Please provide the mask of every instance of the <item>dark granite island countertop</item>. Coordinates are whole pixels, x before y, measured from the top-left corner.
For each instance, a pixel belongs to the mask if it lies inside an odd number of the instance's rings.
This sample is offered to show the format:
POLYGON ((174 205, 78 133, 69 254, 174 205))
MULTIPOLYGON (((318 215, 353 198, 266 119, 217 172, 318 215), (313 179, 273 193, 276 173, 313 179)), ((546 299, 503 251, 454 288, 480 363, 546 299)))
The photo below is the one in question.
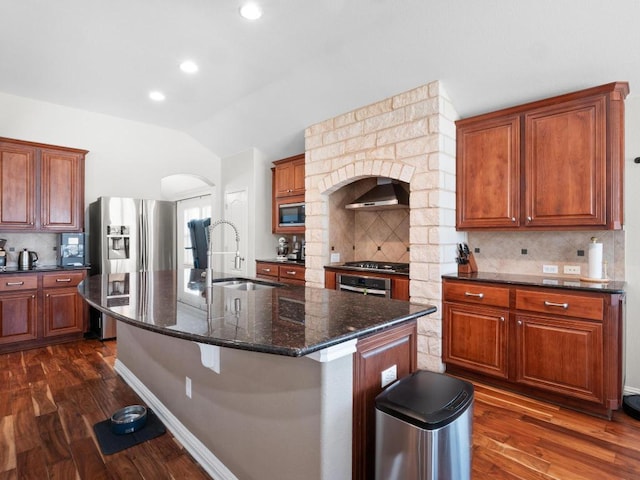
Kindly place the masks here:
MULTIPOLYGON (((278 284, 278 287, 245 291, 213 285, 208 310, 204 282, 201 276, 202 270, 185 270, 183 279, 178 279, 180 272, 168 271, 129 273, 123 283, 127 294, 107 296, 108 277, 99 275, 89 277, 79 287, 80 292, 90 305, 122 322, 159 333, 201 343, 252 351, 298 357, 408 321, 435 312, 436 306, 412 304, 408 302, 347 293, 333 290, 278 284)), ((216 280, 234 279, 223 274, 214 274, 216 280)), ((270 284, 261 280, 252 280, 259 284, 270 284)))
MULTIPOLYGON (((269 477, 284 480, 329 480, 351 478, 354 455, 365 455, 353 447, 355 429, 361 428, 354 401, 364 402, 362 377, 357 377, 354 357, 360 337, 377 332, 392 332, 414 322, 416 318, 434 312, 436 307, 324 289, 279 284, 278 288, 267 288, 244 291, 222 286, 205 287, 199 270, 130 273, 127 277, 92 276, 78 288, 90 304, 119 320, 116 371, 138 394, 212 478, 228 480, 261 480, 269 477)), ((387 347, 410 354, 405 342, 393 337, 387 347)), ((385 360, 394 363, 396 358, 379 345, 385 360)))

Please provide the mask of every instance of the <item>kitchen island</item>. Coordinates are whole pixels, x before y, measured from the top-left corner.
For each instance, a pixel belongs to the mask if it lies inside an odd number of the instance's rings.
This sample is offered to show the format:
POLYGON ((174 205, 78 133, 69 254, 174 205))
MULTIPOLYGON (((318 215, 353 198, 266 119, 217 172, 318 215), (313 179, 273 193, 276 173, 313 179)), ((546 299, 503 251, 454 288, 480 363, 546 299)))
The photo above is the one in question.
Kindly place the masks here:
POLYGON ((78 288, 88 303, 119 321, 117 371, 140 395, 207 471, 216 479, 330 479, 351 477, 352 457, 354 382, 353 355, 359 340, 404 326, 436 310, 433 306, 349 294, 330 290, 278 284, 272 289, 263 281, 222 285, 224 281, 233 281, 219 274, 213 287, 206 288, 199 270, 129 273, 116 298, 107 298, 109 276, 91 276, 78 288))

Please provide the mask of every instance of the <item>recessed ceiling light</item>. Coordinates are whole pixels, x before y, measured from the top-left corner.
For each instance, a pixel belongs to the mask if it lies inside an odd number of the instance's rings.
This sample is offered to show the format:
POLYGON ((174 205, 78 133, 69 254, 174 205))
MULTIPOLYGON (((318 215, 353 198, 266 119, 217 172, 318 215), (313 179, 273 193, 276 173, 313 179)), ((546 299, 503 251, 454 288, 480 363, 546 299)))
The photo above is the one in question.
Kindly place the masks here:
POLYGON ((188 73, 196 73, 199 69, 198 65, 194 62, 190 60, 186 60, 188 61, 185 61, 180 64, 180 68, 183 72, 188 73))
POLYGON ((259 19, 262 15, 262 10, 257 4, 253 3, 248 3, 243 5, 240 9, 240 15, 244 18, 250 20, 254 20, 259 19))
POLYGON ((151 91, 149 94, 149 98, 155 101, 163 101, 165 100, 165 96, 162 92, 158 91, 151 91))

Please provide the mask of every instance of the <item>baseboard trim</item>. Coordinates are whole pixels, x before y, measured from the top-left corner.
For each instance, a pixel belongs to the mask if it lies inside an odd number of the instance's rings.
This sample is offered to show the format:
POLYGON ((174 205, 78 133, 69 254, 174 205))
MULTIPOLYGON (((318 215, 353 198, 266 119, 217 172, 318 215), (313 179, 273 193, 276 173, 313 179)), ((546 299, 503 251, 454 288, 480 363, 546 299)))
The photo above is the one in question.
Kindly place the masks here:
POLYGON ((125 381, 144 401, 147 405, 151 407, 156 414, 174 436, 213 479, 218 480, 239 480, 196 436, 195 436, 181 423, 151 391, 119 360, 116 360, 114 367, 116 371, 125 381))

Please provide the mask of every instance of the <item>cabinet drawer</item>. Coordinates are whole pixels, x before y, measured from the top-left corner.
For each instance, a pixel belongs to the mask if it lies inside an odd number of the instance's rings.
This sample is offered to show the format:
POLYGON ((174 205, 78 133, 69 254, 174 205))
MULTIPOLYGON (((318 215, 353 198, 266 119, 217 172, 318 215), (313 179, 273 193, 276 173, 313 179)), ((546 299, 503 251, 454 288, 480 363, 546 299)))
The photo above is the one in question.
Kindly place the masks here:
POLYGON ((71 272, 49 273, 43 274, 43 288, 56 288, 77 286, 85 277, 85 273, 81 271, 79 272, 71 272))
POLYGON ((37 289, 38 284, 37 279, 38 279, 37 274, 28 274, 26 275, 13 275, 7 276, 3 275, 0 279, 0 291, 9 291, 20 290, 37 289))
POLYGON ((305 267, 298 266, 284 265, 279 266, 279 277, 281 280, 294 279, 305 281, 305 267))
POLYGON ((265 263, 258 262, 256 265, 256 275, 263 277, 273 277, 276 281, 280 272, 278 270, 281 265, 265 263))
POLYGON ((602 321, 604 313, 604 301, 602 297, 598 296, 589 296, 541 291, 533 291, 518 289, 516 291, 516 309, 523 310, 588 319, 602 321))
POLYGON ((503 307, 509 307, 509 288, 505 287, 491 286, 473 282, 447 282, 444 283, 444 300, 449 301, 470 303, 503 307))

